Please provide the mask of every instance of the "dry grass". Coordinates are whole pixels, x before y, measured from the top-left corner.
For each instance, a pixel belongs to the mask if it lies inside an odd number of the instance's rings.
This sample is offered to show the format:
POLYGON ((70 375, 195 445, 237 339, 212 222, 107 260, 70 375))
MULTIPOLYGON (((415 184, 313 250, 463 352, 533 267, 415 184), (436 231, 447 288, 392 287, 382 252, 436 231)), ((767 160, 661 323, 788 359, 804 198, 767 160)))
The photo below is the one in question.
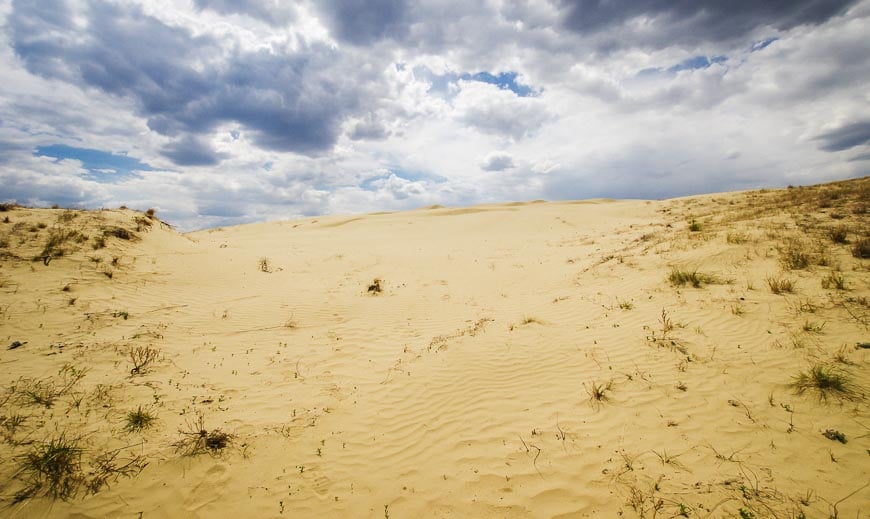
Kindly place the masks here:
POLYGON ((802 394, 809 390, 817 392, 820 400, 827 401, 829 396, 833 396, 847 400, 858 400, 863 396, 853 383, 848 373, 836 367, 822 364, 816 364, 807 371, 798 374, 791 385, 796 394, 802 394))
POLYGON ((205 427, 203 415, 198 415, 196 422, 188 422, 186 429, 178 430, 181 435, 181 439, 175 442, 176 451, 181 453, 186 456, 193 456, 204 453, 208 453, 211 455, 218 455, 231 443, 234 436, 230 434, 223 432, 219 429, 214 429, 210 431, 205 427))
POLYGON ((766 281, 772 293, 779 295, 786 293, 793 293, 794 291, 795 285, 793 281, 787 278, 781 277, 767 277, 766 281))
POLYGON ((690 284, 695 288, 700 288, 705 284, 719 284, 723 282, 720 278, 712 274, 700 272, 696 270, 691 271, 674 268, 669 274, 668 279, 674 286, 682 286, 686 284, 690 284))

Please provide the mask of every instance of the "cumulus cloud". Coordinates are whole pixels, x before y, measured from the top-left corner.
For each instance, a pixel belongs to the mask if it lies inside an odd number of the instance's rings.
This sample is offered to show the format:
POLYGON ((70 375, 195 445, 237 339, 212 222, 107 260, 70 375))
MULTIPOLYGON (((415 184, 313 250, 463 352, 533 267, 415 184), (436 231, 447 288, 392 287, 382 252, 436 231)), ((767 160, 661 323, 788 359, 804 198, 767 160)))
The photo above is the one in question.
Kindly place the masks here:
POLYGON ((249 0, 242 2, 235 0, 194 0, 195 6, 200 10, 209 9, 221 14, 243 14, 259 20, 273 26, 282 26, 294 21, 296 13, 295 5, 277 0, 249 0))
MULTIPOLYGON (((324 44, 312 44, 300 50, 287 49, 247 51, 224 48, 217 39, 208 35, 196 35, 188 28, 169 25, 135 7, 126 7, 97 0, 90 1, 85 28, 75 23, 65 2, 51 2, 53 9, 35 2, 15 0, 9 21, 13 49, 30 72, 48 78, 61 80, 133 101, 139 114, 146 118, 149 129, 167 136, 210 134, 220 123, 235 122, 250 130, 256 143, 264 148, 312 155, 327 151, 336 143, 343 118, 359 109, 369 83, 378 81, 376 77, 354 72, 354 82, 346 79, 351 67, 357 67, 347 56, 324 44)), ((169 156, 185 157, 170 150, 169 156)))
POLYGON ((460 81, 460 92, 456 97, 455 103, 457 119, 480 132, 518 140, 531 134, 543 126, 551 116, 542 99, 535 97, 521 97, 509 90, 500 88, 496 85, 474 81, 460 81))
POLYGON ((870 91, 870 0, 811 0, 760 2, 629 0, 501 0, 483 3, 454 0, 297 1, 160 0, 7 0, 0 11, 0 69, 4 70, 0 104, 0 199, 50 205, 155 207, 181 229, 328 213, 406 209, 433 204, 453 205, 535 198, 662 197, 717 190, 817 182, 866 174, 870 113, 865 92, 870 91), (84 151, 104 157, 127 157, 142 164, 108 176, 81 155, 84 151))
POLYGON ((484 171, 502 171, 514 168, 515 166, 513 159, 510 155, 503 153, 492 153, 483 160, 480 166, 484 171))

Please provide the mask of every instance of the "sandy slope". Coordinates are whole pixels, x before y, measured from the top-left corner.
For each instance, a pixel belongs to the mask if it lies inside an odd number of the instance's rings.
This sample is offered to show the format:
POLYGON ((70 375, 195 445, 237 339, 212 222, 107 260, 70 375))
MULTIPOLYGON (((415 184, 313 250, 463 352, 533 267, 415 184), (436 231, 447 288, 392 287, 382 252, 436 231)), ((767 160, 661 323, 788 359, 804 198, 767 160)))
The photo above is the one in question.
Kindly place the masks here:
POLYGON ((131 210, 72 212, 15 208, 1 214, 0 281, 0 405, 0 508, 9 517, 566 517, 603 516, 779 517, 866 516, 870 507, 870 416, 866 401, 870 380, 866 350, 870 288, 869 261, 850 254, 855 243, 868 237, 868 178, 816 188, 724 194, 665 201, 608 201, 508 204, 257 224, 185 234, 131 210), (27 455, 61 435, 83 447, 79 482, 85 485, 100 474, 100 454, 118 451, 95 495, 84 486, 66 500, 46 497, 47 482, 24 497, 31 474, 20 469, 27 455), (817 364, 844 375, 852 394, 794 392, 794 377, 817 364), (187 457, 175 446, 201 415, 206 432, 218 429, 233 436, 227 448, 187 457), (142 432, 125 431, 125 415, 140 406, 158 419, 142 432), (698 288, 667 281, 674 268, 715 275, 698 288), (61 244, 64 253, 43 261, 45 240, 62 229, 81 231, 61 244), (132 374, 130 350, 139 347, 159 349, 156 361, 132 374), (768 276, 795 281, 794 293, 771 294, 768 276), (58 392, 50 407, 33 401, 39 388, 58 392), (829 230, 842 225, 850 244, 833 243, 829 230), (845 434, 846 444, 822 436, 828 428, 845 434), (807 265, 782 261, 805 253, 807 265), (594 388, 608 387, 600 401, 593 398, 594 388), (132 239, 117 238, 117 228, 129 230, 132 239), (108 229, 105 249, 93 246, 108 229), (133 461, 126 478, 117 470, 133 461), (377 278, 383 292, 368 291, 377 278), (27 343, 7 351, 13 340, 27 343), (847 290, 835 288, 840 275, 847 290))

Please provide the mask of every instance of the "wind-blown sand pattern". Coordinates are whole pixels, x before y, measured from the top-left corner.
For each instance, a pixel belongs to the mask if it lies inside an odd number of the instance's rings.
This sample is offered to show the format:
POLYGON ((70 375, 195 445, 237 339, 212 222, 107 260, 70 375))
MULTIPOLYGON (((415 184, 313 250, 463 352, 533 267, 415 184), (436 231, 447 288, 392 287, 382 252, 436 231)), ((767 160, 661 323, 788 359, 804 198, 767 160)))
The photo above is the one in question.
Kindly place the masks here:
POLYGON ((76 211, 4 207, 0 251, 0 368, 0 505, 4 517, 799 517, 866 517, 870 508, 870 414, 867 409, 870 275, 868 259, 870 179, 807 188, 718 194, 663 201, 610 201, 510 204, 265 223, 181 234, 157 219, 129 210, 76 211), (68 473, 54 472, 33 461, 58 442, 70 445, 68 473), (137 409, 156 419, 135 431, 127 417, 137 409), (815 367, 824 387, 797 387, 815 367))

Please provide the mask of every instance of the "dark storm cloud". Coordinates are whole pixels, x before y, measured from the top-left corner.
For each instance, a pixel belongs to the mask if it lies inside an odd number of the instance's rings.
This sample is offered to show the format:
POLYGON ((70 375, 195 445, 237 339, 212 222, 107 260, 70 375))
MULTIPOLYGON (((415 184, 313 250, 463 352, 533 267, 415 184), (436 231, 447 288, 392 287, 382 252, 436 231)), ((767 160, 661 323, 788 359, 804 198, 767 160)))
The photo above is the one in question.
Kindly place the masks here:
POLYGON ((643 19, 651 21, 652 33, 640 34, 629 29, 617 31, 619 36, 608 37, 606 47, 616 48, 637 44, 664 47, 678 43, 722 42, 744 37, 758 27, 771 26, 780 30, 787 30, 800 25, 823 23, 832 17, 843 13, 858 0, 771 0, 767 1, 745 0, 560 0, 566 12, 564 23, 567 28, 579 33, 592 35, 617 30, 634 20, 643 19))
MULTIPOLYGON (((142 12, 138 7, 120 6, 97 0, 89 2, 86 28, 74 26, 63 2, 48 2, 51 6, 28 0, 16 0, 9 18, 10 38, 15 52, 30 72, 47 78, 58 79, 134 101, 139 114, 146 117, 150 129, 167 136, 201 135, 209 133, 222 123, 235 122, 246 127, 256 144, 264 148, 314 155, 331 149, 339 134, 344 118, 360 106, 360 98, 377 78, 358 72, 358 63, 328 46, 315 44, 294 52, 267 51, 247 52, 236 49, 224 52, 216 40, 206 36, 195 36, 186 28, 170 26, 142 12)), ((205 156, 191 153, 197 150, 185 144, 196 140, 184 140, 169 147, 165 155, 186 163, 204 163, 205 156)))
POLYGON ((391 38, 399 39, 407 35, 409 20, 409 11, 404 0, 335 0, 318 3, 319 8, 325 16, 334 36, 341 40, 359 45, 365 45, 382 39, 391 38))
POLYGON ((286 25, 295 19, 295 7, 291 4, 276 0, 249 0, 242 2, 235 0, 194 0, 195 7, 200 10, 209 9, 221 14, 239 14, 246 15, 264 22, 274 27, 286 25))
POLYGON ((176 164, 182 166, 212 166, 218 164, 225 156, 214 151, 206 144, 199 139, 188 136, 164 146, 160 153, 172 161, 176 164))
POLYGON ((826 151, 833 152, 842 151, 866 144, 870 143, 870 120, 866 120, 849 124, 833 130, 818 135, 815 140, 823 141, 820 148, 826 151))

